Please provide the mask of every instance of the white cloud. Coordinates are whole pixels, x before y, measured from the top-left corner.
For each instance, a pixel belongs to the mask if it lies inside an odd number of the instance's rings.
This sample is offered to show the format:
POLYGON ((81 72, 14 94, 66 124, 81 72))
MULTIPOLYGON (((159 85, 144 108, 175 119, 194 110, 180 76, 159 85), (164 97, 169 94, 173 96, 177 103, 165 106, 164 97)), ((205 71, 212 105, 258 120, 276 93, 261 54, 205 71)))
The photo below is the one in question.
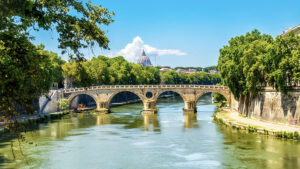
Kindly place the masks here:
POLYGON ((125 46, 126 47, 118 52, 111 53, 110 56, 124 56, 125 59, 132 62, 135 62, 141 54, 143 49, 145 50, 147 56, 158 56, 173 55, 180 56, 187 55, 187 54, 179 50, 173 49, 158 49, 149 45, 145 44, 141 37, 138 36, 134 38, 132 43, 129 43, 125 46))

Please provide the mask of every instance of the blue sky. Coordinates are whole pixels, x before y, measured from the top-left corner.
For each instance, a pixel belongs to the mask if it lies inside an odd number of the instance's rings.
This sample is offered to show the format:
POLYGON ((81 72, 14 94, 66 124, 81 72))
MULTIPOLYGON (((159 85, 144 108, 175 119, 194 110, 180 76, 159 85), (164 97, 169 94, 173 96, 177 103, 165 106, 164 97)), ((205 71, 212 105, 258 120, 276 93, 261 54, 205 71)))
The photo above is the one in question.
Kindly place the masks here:
MULTIPOLYGON (((286 29, 300 24, 300 0, 208 0, 204 1, 200 0, 103 0, 92 1, 95 4, 100 4, 116 14, 114 18, 115 22, 103 29, 108 29, 107 35, 110 40, 110 51, 105 50, 95 47, 93 50, 96 55, 106 55, 112 57, 118 55, 123 55, 130 61, 134 62, 144 48, 148 54, 153 64, 157 65, 172 66, 208 66, 217 64, 219 53, 219 49, 226 45, 228 41, 232 37, 243 34, 257 28, 260 32, 269 34, 274 37, 282 32, 286 29)), ((51 50, 60 53, 60 51, 57 47, 57 34, 55 31, 51 32, 40 31, 33 34, 36 38, 35 43, 41 43, 45 44, 47 50, 51 50)), ((85 56, 88 59, 94 56, 90 50, 84 50, 85 56)), ((63 59, 68 59, 64 55, 63 59)))

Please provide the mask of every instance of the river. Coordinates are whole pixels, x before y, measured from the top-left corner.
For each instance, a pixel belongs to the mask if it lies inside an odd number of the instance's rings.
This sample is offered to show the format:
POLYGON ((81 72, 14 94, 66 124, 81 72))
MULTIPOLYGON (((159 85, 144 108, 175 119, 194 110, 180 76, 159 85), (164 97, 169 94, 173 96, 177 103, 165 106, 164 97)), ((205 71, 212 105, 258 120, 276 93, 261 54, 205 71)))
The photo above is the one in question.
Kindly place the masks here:
POLYGON ((39 129, 31 132, 24 133, 25 139, 19 143, 16 139, 11 139, 2 135, 0 142, 0 168, 9 168, 78 169, 76 168, 87 169, 157 169, 222 168, 264 168, 268 169, 287 168, 295 169, 300 167, 300 146, 299 141, 277 139, 273 137, 247 133, 216 124, 211 116, 215 113, 216 106, 211 104, 210 96, 200 97, 197 107, 198 113, 194 115, 184 115, 182 111, 183 101, 176 97, 160 99, 158 103, 159 110, 157 115, 142 115, 138 112, 142 109, 142 104, 131 104, 112 108, 112 114, 83 113, 71 115, 47 124, 40 124, 39 129), (12 149, 16 157, 13 160, 12 149), (13 140, 13 148, 10 147, 13 140))

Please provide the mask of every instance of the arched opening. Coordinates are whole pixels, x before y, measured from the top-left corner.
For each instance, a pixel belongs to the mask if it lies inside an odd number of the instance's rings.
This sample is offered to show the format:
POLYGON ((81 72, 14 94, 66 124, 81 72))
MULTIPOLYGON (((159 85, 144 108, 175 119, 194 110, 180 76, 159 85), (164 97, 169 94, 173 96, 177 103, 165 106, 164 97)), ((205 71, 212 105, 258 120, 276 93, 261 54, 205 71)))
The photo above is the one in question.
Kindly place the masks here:
POLYGON ((140 97, 136 94, 132 92, 126 91, 122 91, 124 92, 120 92, 112 96, 109 103, 110 111, 113 113, 121 113, 119 112, 125 113, 129 113, 133 112, 134 113, 138 113, 142 111, 143 109, 143 103, 140 97))
POLYGON ((80 94, 78 95, 77 95, 70 100, 70 108, 73 109, 78 109, 78 108, 82 109, 86 108, 89 109, 93 109, 97 107, 95 99, 91 96, 86 94, 80 94))
POLYGON ((208 114, 209 116, 213 115, 210 113, 214 113, 218 107, 225 106, 227 106, 228 102, 225 96, 222 94, 218 92, 207 92, 198 97, 196 104, 197 108, 197 112, 204 112, 199 114, 208 114))
POLYGON ((156 106, 158 107, 158 111, 159 113, 164 112, 182 112, 182 111, 184 107, 184 102, 183 98, 179 93, 172 91, 167 91, 163 92, 157 97, 156 102, 156 106))

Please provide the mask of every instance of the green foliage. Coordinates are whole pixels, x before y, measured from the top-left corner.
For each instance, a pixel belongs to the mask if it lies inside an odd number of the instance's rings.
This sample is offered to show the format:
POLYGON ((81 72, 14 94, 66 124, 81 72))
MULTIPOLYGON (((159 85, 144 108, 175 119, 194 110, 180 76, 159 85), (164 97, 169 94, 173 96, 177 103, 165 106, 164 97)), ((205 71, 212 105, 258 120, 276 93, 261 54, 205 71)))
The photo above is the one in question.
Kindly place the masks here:
POLYGON ((92 60, 79 62, 73 61, 66 63, 62 66, 63 72, 63 77, 72 79, 74 87, 86 87, 94 85, 124 85, 155 84, 160 84, 161 82, 165 84, 190 84, 211 85, 216 84, 221 82, 220 74, 212 74, 204 72, 197 72, 193 74, 186 74, 178 73, 174 70, 163 73, 160 73, 158 68, 152 67, 145 67, 145 68, 138 64, 128 62, 121 56, 110 58, 103 56, 99 56, 91 59, 92 60))
POLYGON ((213 94, 214 101, 218 102, 216 103, 221 103, 226 102, 226 99, 222 94, 215 92, 213 94))
POLYGON ((275 132, 275 136, 280 138, 291 139, 295 139, 293 138, 298 139, 299 139, 299 133, 297 131, 293 132, 279 131, 277 132, 275 132))
POLYGON ((68 99, 63 99, 59 100, 57 104, 59 105, 57 105, 60 110, 65 110, 69 108, 69 103, 68 99))
POLYGON ((28 40, 27 36, 20 34, 12 34, 8 32, 0 32, 0 103, 0 107, 1 113, 8 121, 18 115, 17 111, 17 107, 22 107, 26 113, 33 113, 33 108, 32 103, 34 98, 38 98, 41 94, 46 93, 49 89, 52 82, 54 78, 53 74, 53 70, 55 69, 52 65, 51 59, 48 54, 47 55, 43 49, 43 46, 36 47, 28 40))
POLYGON ((253 126, 248 126, 248 128, 247 126, 248 132, 252 132, 250 133, 255 132, 257 131, 257 128, 253 126))
POLYGON ((265 135, 269 135, 269 131, 265 129, 263 129, 265 135))
POLYGON ((280 91, 284 91, 290 86, 299 82, 300 70, 299 59, 300 61, 300 36, 295 36, 292 34, 286 37, 279 36, 274 40, 270 35, 262 34, 257 30, 255 30, 250 33, 246 33, 246 35, 238 36, 233 38, 229 41, 229 45, 224 46, 220 51, 220 56, 218 62, 218 66, 222 79, 222 83, 230 88, 235 97, 238 98, 256 93, 258 88, 257 86, 268 83, 280 91))
MULTIPOLYGON (((65 63, 54 53, 43 50, 43 45, 35 46, 29 41, 35 38, 29 35, 33 31, 37 31, 41 29, 46 30, 51 30, 56 29, 59 35, 58 40, 58 47, 62 49, 63 53, 68 52, 71 59, 75 55, 77 60, 83 60, 82 55, 79 50, 96 44, 100 47, 108 49, 109 40, 105 35, 106 31, 103 31, 99 26, 106 26, 113 22, 112 17, 115 14, 100 6, 91 5, 91 2, 86 3, 76 0, 0 0, 0 11, 0 94, 0 108, 1 118, 8 120, 13 120, 18 114, 18 112, 23 112, 28 114, 33 113, 33 99, 37 98, 42 94, 47 93, 53 81, 62 84, 63 78, 61 65, 65 63)), ((91 84, 89 79, 86 79, 88 74, 79 63, 74 71, 80 75, 81 85, 88 86, 91 84)))
POLYGON ((19 1, 13 0, 1 0, 0 3, 1 8, 0 13, 1 18, 0 25, 0 30, 5 30, 9 32, 18 32, 28 35, 29 29, 39 30, 40 29, 49 30, 55 28, 59 35, 58 41, 59 43, 59 48, 63 49, 63 53, 70 49, 79 57, 81 56, 79 49, 81 48, 85 48, 91 45, 92 47, 96 42, 101 47, 107 49, 109 40, 105 35, 105 32, 99 26, 108 25, 113 22, 112 17, 115 14, 110 12, 105 8, 100 5, 98 6, 93 5, 90 1, 87 4, 77 0, 23 0, 19 1))
POLYGON ((296 139, 300 139, 299 133, 296 131, 294 132, 294 136, 296 139))
POLYGON ((280 36, 276 37, 272 46, 269 50, 269 52, 264 59, 265 71, 267 74, 267 82, 278 90, 284 92, 291 86, 295 85, 296 83, 300 81, 300 36, 295 36, 294 34, 290 34, 285 37, 280 36))
POLYGON ((197 72, 193 74, 189 74, 177 73, 177 72, 172 70, 164 73, 162 73, 161 78, 162 78, 162 82, 166 84, 189 84, 208 85, 214 85, 221 82, 221 79, 219 74, 212 74, 204 72, 197 72))
POLYGON ((60 84, 62 87, 63 83, 64 78, 62 73, 63 73, 62 65, 67 62, 65 62, 65 61, 61 59, 61 57, 56 54, 56 53, 44 50, 41 50, 41 54, 46 55, 50 58, 50 61, 52 69, 52 73, 53 77, 52 82, 56 82, 60 84))
POLYGON ((110 58, 103 56, 97 56, 99 57, 93 58, 89 61, 79 62, 73 62, 67 63, 62 66, 63 72, 64 77, 72 78, 74 86, 79 87, 85 87, 93 85, 118 85, 141 84, 160 84, 160 77, 159 70, 152 67, 148 67, 144 68, 138 64, 128 62, 121 56, 110 58))

